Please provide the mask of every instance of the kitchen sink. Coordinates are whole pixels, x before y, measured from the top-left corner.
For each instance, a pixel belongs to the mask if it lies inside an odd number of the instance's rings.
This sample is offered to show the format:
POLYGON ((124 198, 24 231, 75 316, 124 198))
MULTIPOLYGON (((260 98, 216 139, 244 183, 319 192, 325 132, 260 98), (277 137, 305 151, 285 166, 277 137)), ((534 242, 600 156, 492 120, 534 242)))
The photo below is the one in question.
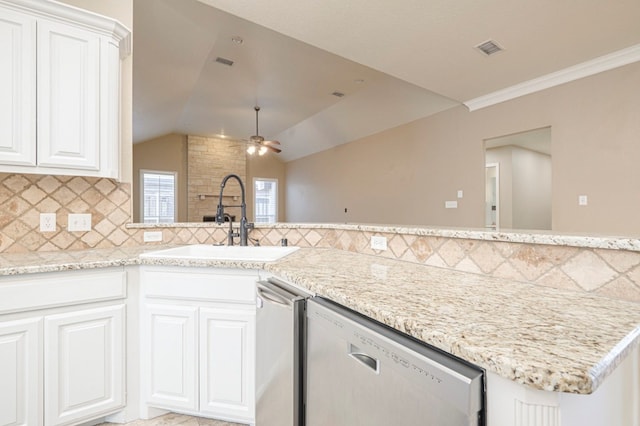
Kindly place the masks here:
POLYGON ((219 246, 202 244, 177 247, 145 253, 140 255, 143 258, 164 258, 187 259, 224 260, 253 261, 275 261, 296 251, 300 247, 288 246, 219 246))

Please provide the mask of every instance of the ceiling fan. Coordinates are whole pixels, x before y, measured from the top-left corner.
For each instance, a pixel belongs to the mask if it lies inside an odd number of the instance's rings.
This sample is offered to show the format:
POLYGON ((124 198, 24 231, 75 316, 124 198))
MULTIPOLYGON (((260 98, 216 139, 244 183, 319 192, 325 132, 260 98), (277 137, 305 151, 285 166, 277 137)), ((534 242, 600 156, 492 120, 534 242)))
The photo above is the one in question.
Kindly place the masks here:
POLYGON ((254 107, 256 115, 256 134, 250 137, 247 141, 249 145, 247 149, 247 153, 251 155, 256 153, 257 151, 258 155, 263 155, 269 150, 270 150, 276 153, 280 153, 282 149, 277 148, 276 145, 280 145, 280 142, 275 140, 266 140, 261 136, 259 134, 258 122, 259 124, 258 116, 260 109, 259 105, 254 107))

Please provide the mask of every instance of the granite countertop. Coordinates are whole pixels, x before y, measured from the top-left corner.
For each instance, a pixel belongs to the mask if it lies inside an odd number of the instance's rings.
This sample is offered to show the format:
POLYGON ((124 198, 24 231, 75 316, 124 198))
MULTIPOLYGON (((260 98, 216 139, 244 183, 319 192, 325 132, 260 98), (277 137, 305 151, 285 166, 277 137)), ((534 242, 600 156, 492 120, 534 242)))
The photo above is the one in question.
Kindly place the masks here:
POLYGON ((227 267, 263 269, 311 291, 350 308, 513 381, 541 390, 591 394, 640 341, 640 305, 593 295, 538 286, 333 249, 302 249, 273 263, 212 261, 192 261, 165 259, 140 259, 139 254, 161 248, 156 246, 140 248, 100 249, 71 252, 0 255, 0 275, 6 275, 142 264, 227 267))

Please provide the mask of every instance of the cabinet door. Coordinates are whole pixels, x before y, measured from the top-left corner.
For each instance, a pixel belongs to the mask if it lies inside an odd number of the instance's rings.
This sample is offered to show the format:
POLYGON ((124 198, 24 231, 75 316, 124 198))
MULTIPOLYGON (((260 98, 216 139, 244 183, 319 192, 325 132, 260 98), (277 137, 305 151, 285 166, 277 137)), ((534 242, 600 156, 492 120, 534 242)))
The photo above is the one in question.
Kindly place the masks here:
POLYGON ((159 305, 146 305, 147 329, 147 339, 145 355, 147 392, 146 399, 150 405, 158 407, 197 410, 197 355, 196 348, 197 330, 196 326, 197 312, 197 307, 190 307, 159 305))
POLYGON ((38 144, 37 153, 39 166, 91 170, 99 170, 99 155, 100 133, 99 123, 100 81, 100 39, 98 35, 72 26, 42 20, 38 22, 38 67, 37 76, 38 98, 37 107, 38 127, 37 134, 38 144))
POLYGON ((124 405, 124 304, 53 315, 45 317, 45 354, 44 358, 45 382, 45 424, 50 425, 64 425, 95 418, 116 411, 124 405))
POLYGON ((30 319, 0 323, 0 425, 4 426, 33 425, 42 425, 42 392, 43 374, 41 358, 41 318, 30 319))
POLYGON ((35 89, 36 73, 36 20, 30 16, 0 8, 0 66, 0 163, 13 165, 30 166, 36 166, 36 93, 35 89))
POLYGON ((200 308, 200 413, 223 416, 227 418, 252 422, 254 418, 255 358, 255 312, 250 310, 200 308))

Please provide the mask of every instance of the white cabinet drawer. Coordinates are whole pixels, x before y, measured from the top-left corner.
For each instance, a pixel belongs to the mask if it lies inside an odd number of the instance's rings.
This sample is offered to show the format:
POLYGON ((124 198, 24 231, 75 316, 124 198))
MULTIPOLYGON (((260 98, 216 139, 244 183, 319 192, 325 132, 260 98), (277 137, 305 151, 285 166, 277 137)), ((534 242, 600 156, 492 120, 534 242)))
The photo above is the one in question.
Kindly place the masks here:
POLYGON ((145 288, 144 293, 146 297, 188 300, 198 300, 219 301, 239 303, 255 303, 255 283, 258 279, 257 272, 246 271, 222 270, 213 271, 209 269, 205 270, 198 270, 194 268, 177 269, 173 268, 159 269, 143 269, 141 273, 145 288))
POLYGON ((126 298, 126 274, 122 268, 116 270, 99 269, 88 271, 74 271, 6 277, 0 277, 0 314, 54 307, 126 298))

